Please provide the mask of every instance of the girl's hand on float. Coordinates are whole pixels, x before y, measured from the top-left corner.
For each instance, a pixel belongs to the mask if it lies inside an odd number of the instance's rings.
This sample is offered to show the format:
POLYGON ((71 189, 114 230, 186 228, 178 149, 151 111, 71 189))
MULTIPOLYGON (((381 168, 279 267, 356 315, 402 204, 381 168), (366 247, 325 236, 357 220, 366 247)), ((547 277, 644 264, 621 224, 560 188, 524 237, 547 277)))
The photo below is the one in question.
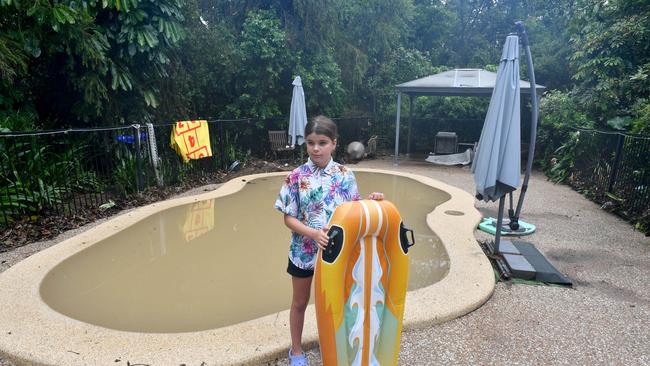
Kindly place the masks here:
POLYGON ((380 192, 374 192, 368 195, 368 199, 373 200, 383 200, 384 198, 384 194, 380 192))
POLYGON ((329 229, 329 228, 325 227, 321 229, 312 229, 314 230, 314 234, 312 238, 320 249, 323 250, 327 247, 329 240, 329 238, 327 234, 329 229))

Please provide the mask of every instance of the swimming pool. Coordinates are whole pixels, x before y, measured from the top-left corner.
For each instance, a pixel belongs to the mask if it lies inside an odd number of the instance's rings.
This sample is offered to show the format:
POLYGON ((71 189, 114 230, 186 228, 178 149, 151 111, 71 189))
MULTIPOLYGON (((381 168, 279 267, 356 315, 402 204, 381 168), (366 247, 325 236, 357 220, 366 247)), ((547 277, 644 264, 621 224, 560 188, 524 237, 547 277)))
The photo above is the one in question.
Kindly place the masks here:
MULTIPOLYGON (((208 194, 157 203, 118 217, 89 231, 30 257, 0 275, 0 307, 19 310, 17 316, 0 315, 0 350, 12 359, 53 364, 103 364, 117 360, 146 363, 161 359, 168 363, 216 362, 220 363, 258 361, 284 351, 288 343, 288 312, 291 284, 284 272, 289 231, 281 224, 281 214, 273 210, 272 204, 285 173, 239 177, 208 194)), ((355 170, 363 195, 369 190, 383 191, 388 199, 396 203, 406 223, 415 229, 417 244, 413 252, 405 319, 405 326, 441 321, 467 312, 483 303, 490 295, 494 284, 491 268, 473 239, 472 232, 480 217, 469 194, 424 177, 387 171, 355 170), (464 282, 472 289, 471 295, 462 292, 464 282), (467 250, 468 257, 457 256, 459 249, 467 250)), ((315 321, 306 322, 305 340, 315 341, 315 321)), ((313 318, 311 306, 307 318, 313 318)))

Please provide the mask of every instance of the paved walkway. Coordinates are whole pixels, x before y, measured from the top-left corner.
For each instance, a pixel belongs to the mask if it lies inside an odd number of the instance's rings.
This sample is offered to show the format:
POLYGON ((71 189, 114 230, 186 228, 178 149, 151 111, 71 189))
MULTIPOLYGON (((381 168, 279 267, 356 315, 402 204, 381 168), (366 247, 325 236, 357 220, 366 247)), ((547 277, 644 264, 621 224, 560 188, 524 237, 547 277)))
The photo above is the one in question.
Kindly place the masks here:
MULTIPOLYGON (((532 175, 523 213, 523 219, 536 225, 538 232, 524 239, 535 244, 558 269, 574 281, 574 289, 505 283, 498 283, 493 296, 484 306, 465 316, 442 324, 404 330, 399 365, 479 364, 556 365, 644 365, 650 362, 650 239, 633 230, 631 225, 606 212, 568 187, 548 182, 540 172, 532 175)), ((425 175, 474 193, 474 184, 468 168, 434 166, 424 162, 403 162, 399 170, 425 175)), ((0 255, 0 271, 32 253, 86 229, 82 228, 69 232, 50 242, 37 243, 0 255)), ((358 166, 393 170, 392 159, 363 161, 358 166)), ((497 204, 477 202, 477 207, 485 216, 496 216, 497 204)), ((308 352, 312 365, 320 363, 318 349, 308 352)), ((287 359, 280 359, 268 365, 288 365, 287 359)), ((0 366, 12 366, 9 362, 0 359, 0 366)), ((477 232, 478 238, 488 238, 483 233, 477 232)))
MULTIPOLYGON (((549 183, 542 173, 533 173, 522 211, 524 220, 537 225, 537 232, 523 239, 531 242, 562 272, 574 282, 574 289, 506 283, 498 283, 493 296, 485 305, 470 314, 442 324, 403 331, 399 365, 446 365, 450 364, 513 365, 650 365, 650 239, 633 229, 630 224, 600 209, 597 205, 566 186, 549 183)), ((425 175, 474 193, 475 186, 468 168, 435 166, 424 162, 403 162, 399 170, 425 175)), ((391 159, 360 162, 359 167, 394 169, 391 159)), ((477 202, 477 208, 486 216, 496 217, 498 204, 477 202)), ((318 349, 308 352, 312 364, 320 364, 318 349)), ((285 358, 269 365, 288 365, 285 358)), ((478 238, 488 238, 481 232, 477 232, 478 238)))

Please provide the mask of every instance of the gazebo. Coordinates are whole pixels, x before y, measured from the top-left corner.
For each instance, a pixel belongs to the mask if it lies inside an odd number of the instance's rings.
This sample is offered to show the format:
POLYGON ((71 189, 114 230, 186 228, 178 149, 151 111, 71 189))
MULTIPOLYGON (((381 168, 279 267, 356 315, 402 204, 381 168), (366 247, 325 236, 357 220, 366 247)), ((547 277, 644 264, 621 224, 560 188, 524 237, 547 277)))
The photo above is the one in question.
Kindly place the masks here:
MULTIPOLYGON (((410 153, 410 137, 413 97, 424 96, 491 96, 496 80, 497 74, 483 69, 454 69, 396 85, 397 93, 397 103, 396 126, 395 149, 394 164, 398 165, 399 139, 399 134, 401 107, 401 95, 403 93, 409 96, 409 124, 407 142, 407 153, 410 153)), ((529 82, 522 80, 520 82, 520 92, 527 95, 531 95, 531 86, 529 82)), ((543 85, 536 84, 537 96, 539 97, 545 89, 543 85)))

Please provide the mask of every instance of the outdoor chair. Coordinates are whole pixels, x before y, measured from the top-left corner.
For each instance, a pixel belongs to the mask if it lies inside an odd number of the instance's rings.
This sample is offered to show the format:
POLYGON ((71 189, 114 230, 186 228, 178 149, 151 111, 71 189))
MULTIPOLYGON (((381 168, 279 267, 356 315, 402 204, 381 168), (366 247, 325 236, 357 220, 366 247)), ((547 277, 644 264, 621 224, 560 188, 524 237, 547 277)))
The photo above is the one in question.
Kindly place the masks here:
POLYGON ((289 153, 292 157, 295 150, 294 148, 288 145, 288 135, 287 131, 283 130, 269 130, 269 139, 272 151, 276 160, 278 160, 278 155, 284 153, 289 153))

